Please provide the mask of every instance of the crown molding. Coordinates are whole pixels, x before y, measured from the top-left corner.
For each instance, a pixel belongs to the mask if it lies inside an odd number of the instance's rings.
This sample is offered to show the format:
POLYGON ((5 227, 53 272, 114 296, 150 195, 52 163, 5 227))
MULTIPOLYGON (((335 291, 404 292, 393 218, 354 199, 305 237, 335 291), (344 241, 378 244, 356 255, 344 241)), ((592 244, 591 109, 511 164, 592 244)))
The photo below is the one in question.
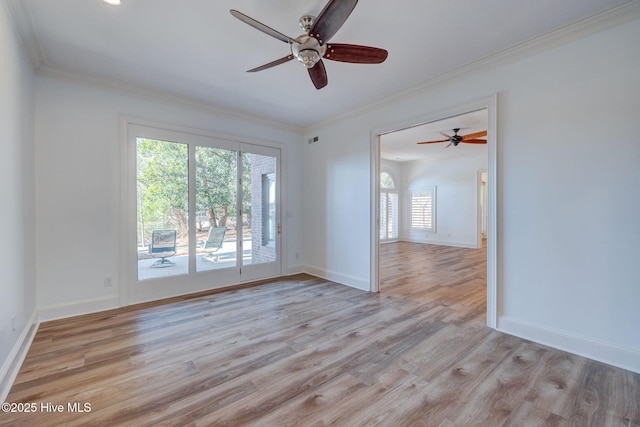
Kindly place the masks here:
POLYGON ((235 120, 240 120, 262 126, 302 135, 303 128, 293 126, 277 121, 259 117, 235 110, 200 101, 186 96, 178 95, 163 91, 125 83, 112 79, 56 65, 42 64, 36 71, 38 76, 64 81, 76 84, 83 84, 90 87, 99 88, 128 95, 135 94, 153 101, 166 103, 172 105, 177 105, 197 111, 235 120))
POLYGON ((38 40, 30 11, 26 2, 19 0, 1 0, 8 12, 16 32, 25 51, 38 75, 123 92, 129 94, 134 93, 154 100, 173 104, 233 119, 238 119, 302 135, 316 132, 325 126, 365 114, 387 105, 413 97, 418 93, 425 92, 439 85, 446 84, 475 72, 485 70, 516 61, 616 26, 640 19, 640 0, 631 0, 619 6, 591 16, 564 27, 526 41, 463 66, 389 94, 376 101, 309 126, 294 126, 270 119, 263 118, 180 95, 121 82, 48 63, 38 40))
POLYGON ((317 132, 324 127, 374 111, 386 105, 396 103, 414 97, 418 93, 425 92, 439 86, 480 71, 489 69, 514 62, 605 30, 611 28, 640 19, 640 0, 631 0, 621 5, 588 17, 574 23, 528 40, 437 76, 412 85, 401 91, 397 91, 374 102, 307 127, 303 129, 305 135, 317 132))
POLYGON ((47 62, 36 35, 33 18, 25 2, 18 0, 2 0, 2 3, 7 11, 19 40, 34 69, 37 69, 47 62))

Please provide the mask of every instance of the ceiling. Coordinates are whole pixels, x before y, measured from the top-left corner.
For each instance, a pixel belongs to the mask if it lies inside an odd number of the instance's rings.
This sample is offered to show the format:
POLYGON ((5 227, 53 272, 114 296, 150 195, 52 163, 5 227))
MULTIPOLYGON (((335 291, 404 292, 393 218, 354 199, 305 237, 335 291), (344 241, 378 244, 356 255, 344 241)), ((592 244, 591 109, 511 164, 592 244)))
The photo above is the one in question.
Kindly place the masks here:
MULTIPOLYGON (((487 145, 477 144, 467 144, 461 143, 457 146, 447 146, 448 142, 418 145, 416 142, 440 140, 444 139, 442 132, 453 136, 452 128, 460 128, 459 135, 465 135, 476 132, 488 130, 488 112, 486 108, 468 113, 399 130, 380 136, 380 158, 400 162, 407 162, 419 160, 440 161, 468 156, 475 156, 481 153, 487 154, 487 145)), ((484 137, 478 139, 488 139, 484 137)))
POLYGON ((384 64, 366 65, 325 61, 329 82, 327 88, 316 90, 302 64, 292 61, 258 73, 245 73, 250 69, 290 54, 288 45, 256 30, 231 16, 228 10, 236 9, 291 37, 302 34, 297 21, 304 14, 318 15, 327 0, 181 0, 122 0, 122 6, 110 6, 99 0, 7 0, 20 22, 18 27, 32 59, 41 72, 62 73, 169 95, 243 115, 248 115, 300 128, 319 123, 388 97, 400 91, 442 75, 629 1, 625 0, 405 0, 369 0, 360 2, 344 25, 330 41, 380 47, 390 51, 384 64))

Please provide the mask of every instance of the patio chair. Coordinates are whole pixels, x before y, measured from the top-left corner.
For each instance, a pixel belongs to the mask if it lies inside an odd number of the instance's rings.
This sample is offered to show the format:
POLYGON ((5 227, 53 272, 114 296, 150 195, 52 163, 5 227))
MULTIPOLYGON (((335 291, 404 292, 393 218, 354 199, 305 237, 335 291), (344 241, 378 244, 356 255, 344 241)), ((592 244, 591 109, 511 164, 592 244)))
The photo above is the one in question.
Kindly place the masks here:
POLYGON ((202 261, 218 262, 218 255, 213 254, 222 248, 224 237, 227 230, 226 226, 221 227, 211 227, 206 241, 201 243, 200 247, 208 252, 203 256, 202 261))
POLYGON ((167 258, 176 254, 176 242, 177 230, 153 230, 150 244, 149 245, 149 254, 154 257, 159 257, 160 259, 156 261, 150 266, 151 268, 168 267, 175 265, 175 263, 167 259, 167 258))

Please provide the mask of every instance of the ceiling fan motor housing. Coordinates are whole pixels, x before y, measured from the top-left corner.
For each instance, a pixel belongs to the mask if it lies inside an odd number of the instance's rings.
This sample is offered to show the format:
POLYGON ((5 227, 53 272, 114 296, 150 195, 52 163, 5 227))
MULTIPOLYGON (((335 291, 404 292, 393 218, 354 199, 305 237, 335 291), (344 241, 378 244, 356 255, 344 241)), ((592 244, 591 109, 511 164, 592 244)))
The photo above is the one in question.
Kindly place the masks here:
POLYGON ((457 146, 463 139, 463 137, 459 135, 458 134, 458 130, 459 132, 460 128, 455 128, 454 130, 453 128, 454 134, 449 140, 455 146, 457 146))
POLYGON ((321 46, 317 39, 311 36, 305 34, 295 38, 296 42, 291 44, 291 50, 294 57, 300 61, 307 68, 312 68, 324 55, 326 51, 326 46, 321 46))

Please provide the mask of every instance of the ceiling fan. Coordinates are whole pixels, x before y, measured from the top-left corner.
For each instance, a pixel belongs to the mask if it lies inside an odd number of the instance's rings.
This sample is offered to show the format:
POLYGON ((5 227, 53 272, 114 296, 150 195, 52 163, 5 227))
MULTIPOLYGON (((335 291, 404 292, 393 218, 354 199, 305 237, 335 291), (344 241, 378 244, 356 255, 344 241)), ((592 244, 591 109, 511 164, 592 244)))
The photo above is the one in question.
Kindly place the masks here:
POLYGON ((437 140, 431 141, 419 142, 416 144, 427 144, 445 142, 449 142, 449 144, 444 148, 446 148, 452 145, 456 146, 460 143, 483 144, 487 143, 487 139, 477 139, 487 135, 487 131, 481 131, 465 135, 458 135, 460 128, 454 128, 453 131, 455 135, 451 136, 443 132, 439 133, 448 139, 437 140))
POLYGON ((315 87, 320 89, 326 86, 328 82, 327 74, 322 58, 342 62, 366 64, 375 64, 384 62, 388 54, 387 50, 367 46, 348 44, 328 43, 332 36, 340 29, 355 7, 358 0, 329 0, 318 16, 305 15, 300 18, 299 25, 306 33, 294 39, 283 34, 248 16, 236 10, 229 10, 233 16, 247 24, 269 35, 290 45, 291 53, 284 57, 258 67, 249 70, 246 72, 258 72, 279 65, 297 58, 308 70, 309 75, 315 87))

